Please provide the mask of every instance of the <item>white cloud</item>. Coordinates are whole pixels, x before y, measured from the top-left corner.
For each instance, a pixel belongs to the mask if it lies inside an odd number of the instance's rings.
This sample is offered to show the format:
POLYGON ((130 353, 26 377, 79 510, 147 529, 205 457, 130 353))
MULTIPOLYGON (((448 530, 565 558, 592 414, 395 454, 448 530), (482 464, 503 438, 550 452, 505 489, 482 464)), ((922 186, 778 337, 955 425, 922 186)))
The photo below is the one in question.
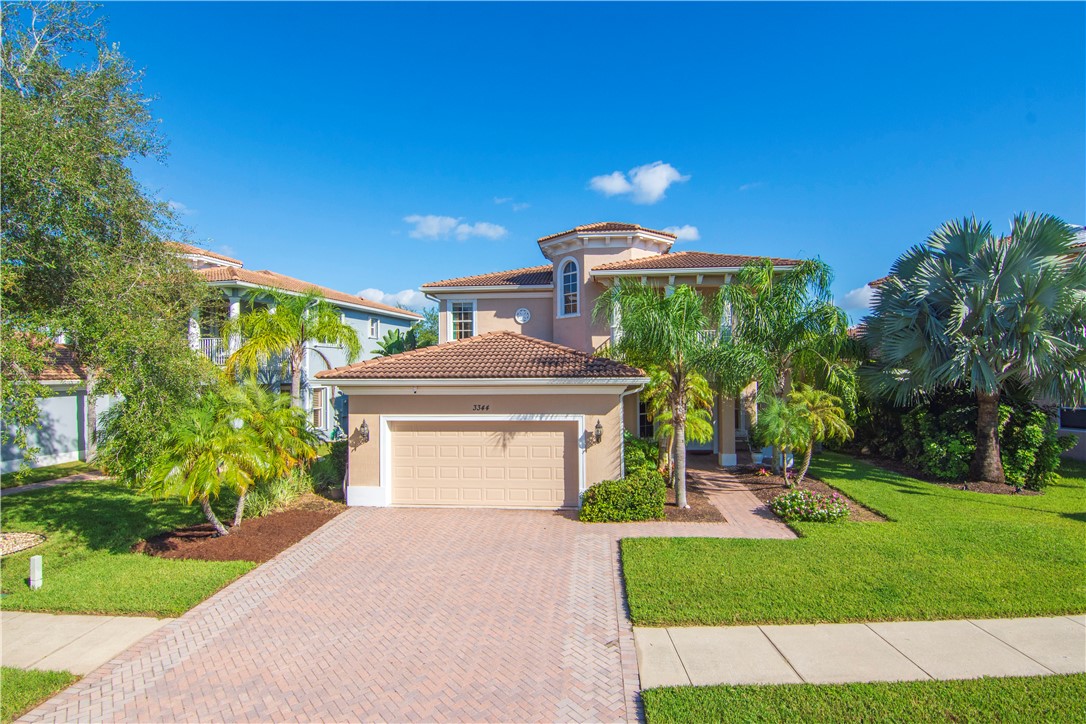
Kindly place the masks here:
POLYGON ((498 205, 509 204, 512 210, 515 212, 521 211, 530 207, 530 203, 518 202, 514 202, 512 197, 494 197, 494 203, 498 205))
POLYGON ((223 244, 219 245, 217 249, 218 253, 228 256, 233 257, 235 256, 235 251, 233 247, 229 245, 223 244))
POLYGON ((633 168, 626 174, 616 170, 610 174, 593 177, 589 183, 589 187, 607 196, 624 195, 628 194, 634 203, 645 204, 653 204, 664 198, 667 189, 673 184, 687 181, 691 176, 682 174, 668 163, 658 161, 633 168))
POLYGON ((511 207, 514 212, 518 212, 530 208, 531 205, 528 203, 521 202, 517 203, 512 203, 511 207))
POLYGON ((665 231, 676 235, 678 241, 695 241, 700 239, 700 233, 697 227, 692 225, 684 225, 682 226, 670 226, 663 229, 665 231))
POLYGON ((454 235, 460 241, 478 237, 494 240, 504 237, 507 233, 507 229, 500 225, 487 222, 464 223, 461 217, 455 217, 432 215, 416 215, 404 217, 405 222, 412 224, 414 228, 409 231, 409 235, 413 238, 437 240, 449 238, 454 235))
POLYGON ((854 289, 845 294, 841 300, 840 305, 845 311, 852 312, 865 312, 871 309, 874 299, 875 290, 866 285, 862 287, 854 289))
POLYGON ((181 202, 174 200, 170 200, 166 203, 169 209, 180 215, 190 215, 196 212, 195 210, 191 209, 181 202))
POLYGON ((742 184, 738 188, 739 192, 744 192, 764 187, 766 183, 762 181, 755 181, 742 184))
POLYGON ((453 217, 433 215, 416 215, 405 216, 404 221, 415 226, 409 233, 412 238, 429 239, 435 239, 447 237, 456 227, 460 220, 453 217))
POLYGON ((357 292, 357 295, 369 300, 393 306, 399 306, 417 309, 424 308, 431 305, 430 301, 420 291, 413 289, 407 289, 394 293, 387 293, 377 288, 368 288, 357 292))

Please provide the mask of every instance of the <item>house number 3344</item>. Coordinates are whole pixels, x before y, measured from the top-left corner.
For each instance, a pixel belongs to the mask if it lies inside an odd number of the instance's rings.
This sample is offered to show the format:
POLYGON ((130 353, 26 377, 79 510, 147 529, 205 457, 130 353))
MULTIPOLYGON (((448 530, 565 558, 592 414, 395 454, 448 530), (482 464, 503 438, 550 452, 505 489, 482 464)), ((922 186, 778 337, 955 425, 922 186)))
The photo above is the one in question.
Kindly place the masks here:
POLYGON ((475 404, 471 407, 473 411, 487 411, 491 408, 489 404, 475 404))

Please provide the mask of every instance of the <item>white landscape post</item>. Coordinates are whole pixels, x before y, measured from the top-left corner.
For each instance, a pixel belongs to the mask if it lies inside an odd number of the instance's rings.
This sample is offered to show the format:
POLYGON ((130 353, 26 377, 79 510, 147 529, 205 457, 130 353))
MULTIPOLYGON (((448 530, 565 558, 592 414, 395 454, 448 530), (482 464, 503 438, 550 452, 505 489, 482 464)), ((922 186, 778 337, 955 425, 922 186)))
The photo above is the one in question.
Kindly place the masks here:
POLYGON ((42 555, 35 555, 30 558, 30 563, 29 582, 31 590, 39 590, 42 586, 42 555))

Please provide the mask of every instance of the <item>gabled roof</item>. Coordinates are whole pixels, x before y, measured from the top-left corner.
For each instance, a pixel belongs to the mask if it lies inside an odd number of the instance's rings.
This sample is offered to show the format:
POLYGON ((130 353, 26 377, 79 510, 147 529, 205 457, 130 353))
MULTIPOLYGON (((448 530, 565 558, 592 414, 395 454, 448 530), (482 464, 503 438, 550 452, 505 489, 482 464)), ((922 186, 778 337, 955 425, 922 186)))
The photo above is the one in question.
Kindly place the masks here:
POLYGON ((489 333, 384 357, 379 357, 344 367, 318 372, 316 378, 324 379, 420 380, 519 379, 604 379, 627 378, 634 380, 645 378, 642 371, 619 362, 581 352, 561 345, 512 332, 503 331, 489 333))
POLYGON ((550 287, 552 283, 553 269, 551 265, 537 266, 450 279, 423 284, 421 289, 433 289, 451 287, 502 287, 543 286, 550 287))
MULTIPOLYGON (((635 270, 700 269, 738 269, 750 262, 765 258, 764 257, 691 251, 684 251, 610 263, 593 267, 592 272, 601 272, 635 270)), ((768 257, 775 266, 794 266, 800 264, 798 260, 768 257)))
POLYGON ((69 381, 74 382, 86 380, 86 373, 84 367, 77 357, 73 348, 67 344, 54 343, 45 353, 45 365, 40 374, 33 376, 36 380, 44 382, 54 381, 59 382, 69 381))
POLYGON ((198 255, 241 266, 244 265, 242 261, 195 246, 175 241, 166 241, 165 244, 183 254, 198 255))
POLYGON ((619 222, 598 222, 575 227, 565 231, 540 238, 538 242, 543 242, 573 233, 629 232, 643 231, 675 239, 676 235, 670 232, 651 229, 635 224, 619 222))
POLYGON ((194 270, 210 282, 238 282, 263 287, 268 287, 301 294, 314 289, 320 294, 330 301, 344 303, 377 311, 414 319, 422 319, 421 315, 414 312, 368 300, 359 296, 345 293, 266 270, 250 270, 232 267, 211 267, 194 270))

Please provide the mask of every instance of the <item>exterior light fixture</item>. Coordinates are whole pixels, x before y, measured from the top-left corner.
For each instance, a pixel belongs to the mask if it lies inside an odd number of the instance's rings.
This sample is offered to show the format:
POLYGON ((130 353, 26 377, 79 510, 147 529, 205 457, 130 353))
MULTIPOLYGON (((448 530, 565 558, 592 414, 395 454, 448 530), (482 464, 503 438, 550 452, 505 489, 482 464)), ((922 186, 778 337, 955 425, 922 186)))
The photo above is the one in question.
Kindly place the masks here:
POLYGON ((602 440, 603 434, 603 428, 601 423, 598 419, 594 428, 595 436, 595 441, 598 445, 602 440))
POLYGON ((368 424, 365 419, 364 419, 359 430, 361 442, 364 444, 369 442, 370 438, 370 432, 368 424))

